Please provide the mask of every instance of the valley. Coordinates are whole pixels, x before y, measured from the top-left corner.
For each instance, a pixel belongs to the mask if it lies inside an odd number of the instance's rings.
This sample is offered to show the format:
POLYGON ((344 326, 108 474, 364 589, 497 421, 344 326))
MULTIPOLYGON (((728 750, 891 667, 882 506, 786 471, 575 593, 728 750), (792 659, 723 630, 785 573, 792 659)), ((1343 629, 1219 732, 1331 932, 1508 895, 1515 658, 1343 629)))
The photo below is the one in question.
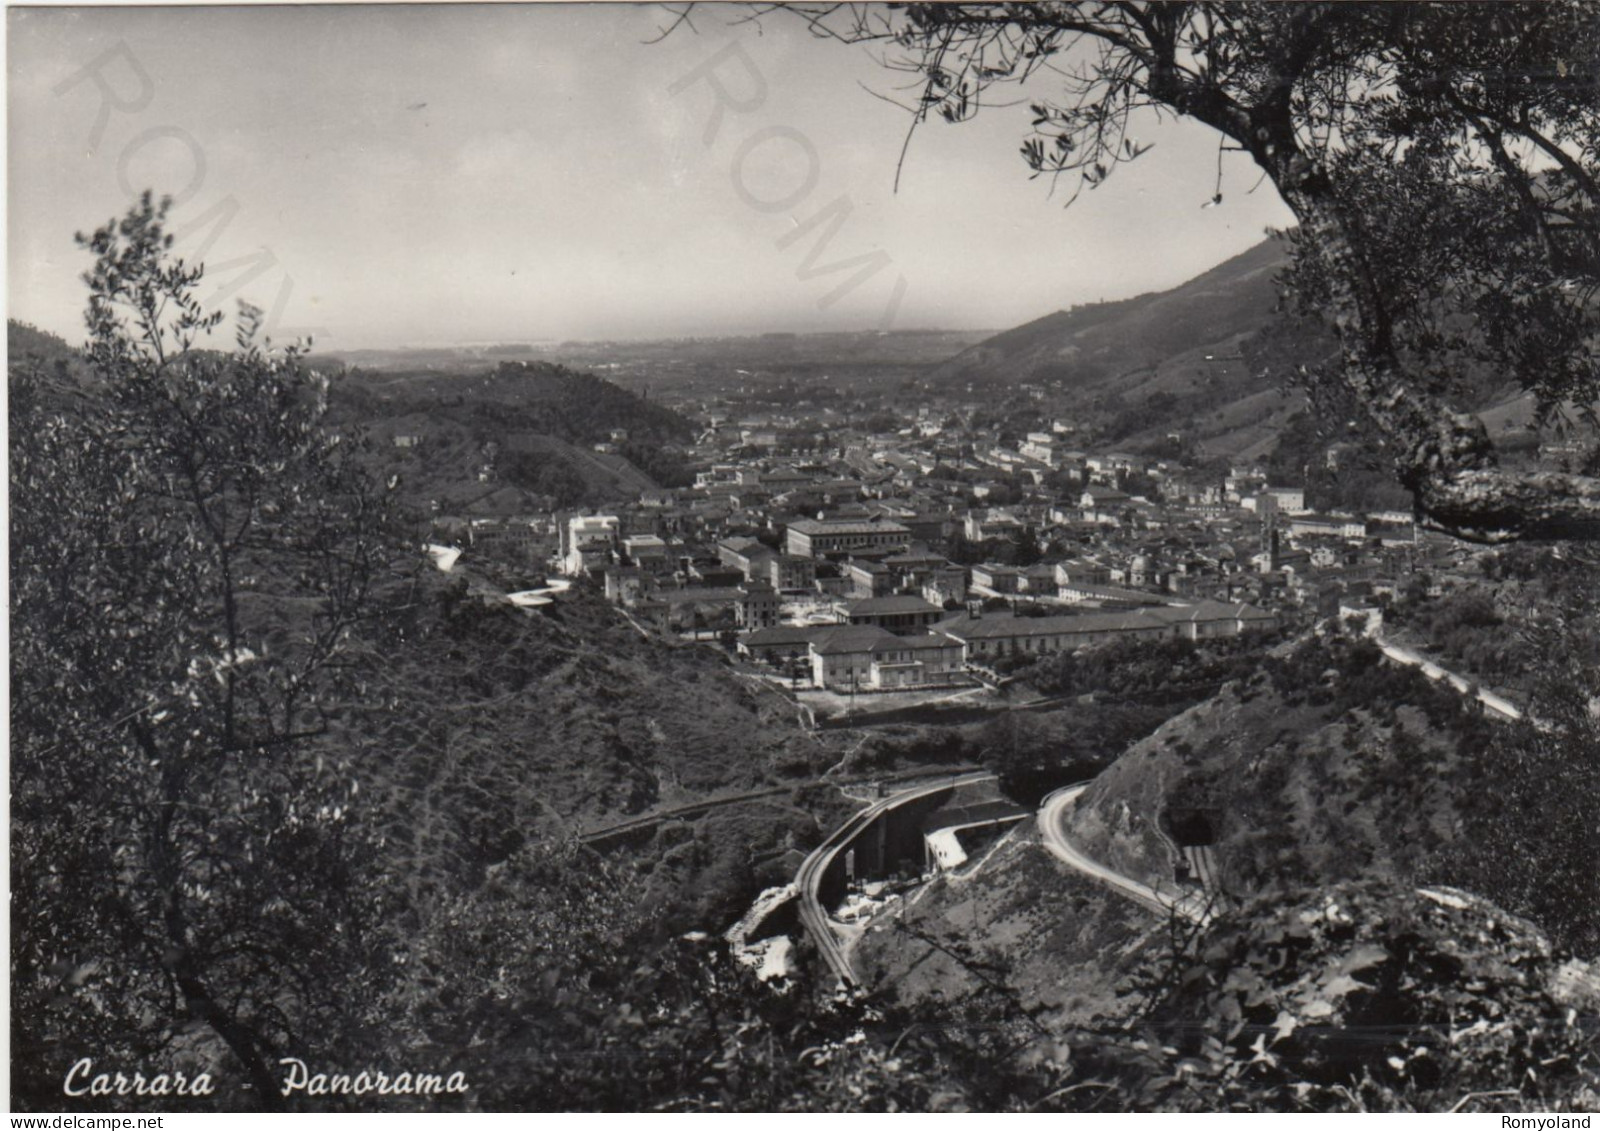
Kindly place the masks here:
MULTIPOLYGON (((1173 292, 1065 312, 999 335, 931 332, 440 350, 328 357, 326 425, 361 474, 386 487, 385 551, 340 651, 343 671, 305 751, 351 780, 335 819, 361 813, 347 866, 369 870, 394 908, 371 939, 429 973, 376 978, 372 996, 413 1049, 501 1048, 468 1061, 487 1105, 624 1097, 666 1086, 660 1039, 704 1043, 728 1007, 827 1042, 881 1023, 912 1034, 917 1069, 858 1066, 888 1089, 919 1089, 926 1070, 980 1104, 1077 1074, 1152 1089, 1210 1033, 1208 1072, 1232 1073, 1236 1046, 1216 1017, 1265 1007, 1192 1001, 1205 939, 1260 927, 1263 904, 1341 890, 1383 912, 1359 938, 1317 938, 1331 970, 1399 959, 1381 915, 1528 916, 1515 940, 1475 936, 1472 962, 1541 953, 1537 1009, 1576 1009, 1566 1040, 1587 1041, 1597 925, 1573 890, 1593 883, 1582 805, 1593 711, 1547 671, 1543 656, 1595 670, 1585 555, 1469 547, 1419 524, 1360 437, 1311 413, 1291 374, 1329 361, 1330 336, 1269 306, 1281 252, 1270 242, 1173 292), (649 1082, 532 1068, 529 1058, 604 1034, 650 993, 679 1001, 667 1025, 604 1038, 632 1048, 649 1082), (1503 812, 1536 803, 1562 835, 1555 843, 1512 836, 1503 812), (731 962, 718 1007, 691 986, 731 962), (1153 1061, 1136 1033, 1177 1025, 1153 1061), (600 954, 658 956, 631 972, 600 954), (509 1003, 457 1018, 461 998, 509 1003), (591 986, 579 1000, 559 988, 564 977, 591 986), (839 984, 861 1005, 827 1005, 839 984)), ((106 392, 67 343, 13 323, 13 381, 25 409, 93 419, 106 392)), ((1512 459, 1554 468, 1576 457, 1570 439, 1532 428, 1527 398, 1489 388, 1476 406, 1512 459)), ((1342 973, 1323 997, 1285 983, 1270 1020, 1289 1057, 1293 1033, 1376 1008, 1368 983, 1342 973)), ((319 608, 249 591, 235 599, 275 650, 318 628, 319 608)), ((1247 946, 1228 979, 1268 975, 1247 946)))

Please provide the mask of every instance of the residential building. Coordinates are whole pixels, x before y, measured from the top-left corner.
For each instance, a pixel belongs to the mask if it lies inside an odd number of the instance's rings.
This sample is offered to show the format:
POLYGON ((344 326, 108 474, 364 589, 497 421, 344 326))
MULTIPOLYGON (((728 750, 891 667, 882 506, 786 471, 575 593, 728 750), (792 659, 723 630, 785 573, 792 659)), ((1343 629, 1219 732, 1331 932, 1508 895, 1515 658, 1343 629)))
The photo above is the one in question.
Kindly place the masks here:
POLYGON ((1291 515, 1305 513, 1306 509, 1304 488, 1290 487, 1272 487, 1268 486, 1265 493, 1275 497, 1278 511, 1291 515))
POLYGON ((1095 585, 1070 581, 1059 585, 1058 596, 1070 604, 1089 604, 1108 609, 1119 608, 1154 607, 1166 604, 1166 600, 1152 593, 1111 586, 1095 585))
POLYGON ((872 686, 872 646, 886 639, 895 639, 887 630, 874 626, 839 626, 829 629, 814 630, 809 643, 813 681, 817 686, 846 690, 866 689, 872 686))
POLYGON ((1088 645, 1121 638, 1212 638, 1273 629, 1277 622, 1275 615, 1246 604, 1232 605, 1208 601, 1192 606, 1146 608, 1131 612, 1035 617, 1020 617, 1004 614, 963 615, 940 623, 936 629, 965 643, 969 662, 988 662, 1006 655, 1050 654, 1075 650, 1088 645))
POLYGON ((851 559, 844 566, 845 575, 850 579, 852 596, 863 598, 886 596, 893 591, 895 578, 894 572, 882 562, 860 559, 851 559))
POLYGON ((631 606, 648 595, 650 587, 650 580, 640 569, 628 567, 610 567, 604 570, 604 595, 610 603, 631 606))
POLYGON ((1101 563, 1079 559, 1069 559, 1055 564, 1055 576, 1058 589, 1071 584, 1102 586, 1108 585, 1111 579, 1109 567, 1101 563))
POLYGON ((740 637, 737 645, 739 652, 753 660, 787 666, 804 662, 809 672, 810 662, 809 640, 816 631, 815 627, 780 625, 754 630, 740 637))
POLYGON ((924 542, 936 542, 948 538, 954 526, 954 518, 948 514, 928 513, 919 513, 898 519, 907 529, 913 539, 924 542))
POLYGON ((945 684, 959 680, 964 668, 964 650, 960 641, 936 633, 919 636, 897 636, 877 626, 840 626, 835 628, 816 630, 810 641, 813 683, 840 691, 873 691, 945 684))
POLYGON ((1019 591, 1035 596, 1055 596, 1058 591, 1055 566, 1043 562, 1021 569, 1019 579, 1019 591))
POLYGON ((657 535, 639 534, 625 537, 622 541, 624 551, 629 560, 642 568, 658 568, 665 565, 667 558, 667 547, 665 541, 657 535))
POLYGON ((1021 573, 1014 567, 989 563, 971 567, 972 582, 974 587, 981 587, 997 594, 1013 594, 1019 592, 1021 573))
POLYGON ((899 635, 921 633, 945 615, 941 605, 935 605, 916 596, 901 595, 863 598, 842 603, 837 607, 840 624, 877 626, 899 635))
POLYGON ((1029 433, 1018 449, 1022 455, 1053 467, 1056 456, 1056 437, 1048 433, 1036 433, 1029 433))
POLYGON ((1084 489, 1079 503, 1084 519, 1095 523, 1115 524, 1121 521, 1122 514, 1133 502, 1132 497, 1123 491, 1110 487, 1091 486, 1084 489))
POLYGON ((747 582, 738 588, 743 596, 736 609, 739 627, 748 630, 776 627, 779 620, 779 600, 776 590, 766 581, 756 580, 747 582))
POLYGON ((836 563, 825 561, 816 561, 814 565, 814 577, 813 586, 816 592, 828 596, 847 598, 852 595, 853 585, 850 579, 836 563))
POLYGON ((789 554, 773 554, 766 562, 768 572, 767 579, 779 592, 813 591, 816 577, 816 564, 813 559, 789 554))
POLYGON ((754 538, 736 536, 720 540, 717 545, 718 558, 724 565, 737 570, 747 579, 767 571, 767 560, 776 555, 773 550, 754 538))
POLYGON ((529 519, 473 518, 468 526, 469 544, 480 550, 502 550, 521 555, 534 556, 542 550, 548 554, 554 540, 540 531, 538 523, 529 519))
POLYGON ((1358 540, 1366 537, 1366 523, 1364 519, 1346 515, 1324 515, 1306 513, 1291 517, 1289 525, 1291 536, 1323 536, 1358 540))
POLYGON ((959 640, 940 634, 928 634, 916 636, 894 636, 874 642, 872 649, 869 680, 871 688, 879 690, 904 689, 945 684, 959 680, 965 672, 964 647, 959 640))
POLYGON ((970 541, 979 541, 1014 538, 1024 530, 1024 524, 1008 511, 992 507, 992 509, 977 509, 969 512, 964 521, 964 536, 970 541))
POLYGON ((905 590, 918 588, 939 571, 951 568, 951 563, 943 556, 914 547, 905 553, 889 556, 881 563, 893 572, 895 580, 895 588, 905 590))
POLYGON ((930 603, 942 608, 951 603, 962 604, 966 602, 968 592, 965 570, 957 566, 949 566, 932 573, 921 586, 921 596, 930 603))
POLYGON ((777 468, 765 473, 760 476, 760 485, 774 495, 778 495, 807 486, 813 481, 814 476, 789 468, 777 468))

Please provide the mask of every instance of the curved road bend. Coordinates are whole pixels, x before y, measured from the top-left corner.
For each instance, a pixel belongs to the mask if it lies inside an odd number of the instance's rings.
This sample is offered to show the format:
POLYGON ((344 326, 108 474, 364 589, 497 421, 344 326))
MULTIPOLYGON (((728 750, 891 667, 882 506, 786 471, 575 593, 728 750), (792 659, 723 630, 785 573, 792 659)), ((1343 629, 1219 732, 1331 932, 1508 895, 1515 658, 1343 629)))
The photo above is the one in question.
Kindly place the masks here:
MULTIPOLYGON (((1044 843, 1051 853, 1070 867, 1099 881, 1138 903, 1161 914, 1175 911, 1191 921, 1207 922, 1212 916, 1205 906, 1205 897, 1198 893, 1186 893, 1175 897, 1155 890, 1147 885, 1115 872, 1087 856, 1072 845, 1065 835, 1065 818, 1076 801, 1093 783, 1085 783, 1059 789, 1045 798, 1039 811, 1038 822, 1044 843)), ((1474 687, 1468 680, 1439 666, 1413 650, 1388 641, 1379 634, 1373 640, 1391 661, 1407 666, 1418 666, 1432 680, 1445 680, 1460 693, 1468 693, 1474 687)), ((1522 712, 1503 697, 1479 688, 1475 697, 1486 708, 1505 718, 1515 720, 1522 717, 1522 712)))
POLYGON ((1039 809, 1038 822, 1043 841, 1049 851, 1068 866, 1102 883, 1128 898, 1161 915, 1175 912, 1194 922, 1207 923, 1212 916, 1205 906, 1205 896, 1194 893, 1186 893, 1175 897, 1113 871, 1084 854, 1067 839, 1064 829, 1066 817, 1077 800, 1090 786, 1092 782, 1062 788, 1047 796, 1039 809))
MULTIPOLYGON (((1081 853, 1066 839, 1063 829, 1064 819, 1079 796, 1089 788, 1092 782, 1059 789, 1044 800, 1038 820, 1043 839, 1050 851, 1069 866, 1102 882, 1144 906, 1165 914, 1172 909, 1193 922, 1206 923, 1213 917, 1205 905, 1203 895, 1187 894, 1176 899, 1108 869, 1081 853)), ((1556 1001, 1571 1006, 1593 1001, 1593 995, 1600 991, 1600 963, 1572 959, 1558 970, 1547 987, 1556 1001)), ((1461 906, 1455 889, 1416 888, 1417 894, 1435 902, 1453 906, 1461 906)))
POLYGON ((931 794, 963 785, 993 780, 994 773, 978 772, 943 779, 934 783, 899 792, 869 805, 854 815, 825 839, 806 859, 797 873, 797 887, 799 891, 799 914, 802 923, 815 942, 824 960, 845 986, 858 984, 831 914, 822 905, 818 893, 821 877, 844 846, 865 829, 879 816, 895 808, 931 794))

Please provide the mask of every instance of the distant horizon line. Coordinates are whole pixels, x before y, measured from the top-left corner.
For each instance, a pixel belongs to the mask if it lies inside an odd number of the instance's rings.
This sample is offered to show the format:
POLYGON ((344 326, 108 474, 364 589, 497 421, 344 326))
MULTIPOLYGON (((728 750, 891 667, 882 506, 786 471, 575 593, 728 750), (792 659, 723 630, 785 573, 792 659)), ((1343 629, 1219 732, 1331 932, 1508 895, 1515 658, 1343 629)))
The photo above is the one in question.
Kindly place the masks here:
MULTIPOLYGON (((1284 234, 1270 229, 1265 238, 1244 251, 1225 257, 1170 287, 1138 289, 1122 296, 1108 297, 1103 294, 1046 310, 1007 326, 928 326, 897 328, 782 329, 644 333, 585 337, 476 338, 386 345, 361 344, 323 348, 313 339, 311 355, 336 356, 341 354, 426 351, 430 350, 475 351, 504 347, 555 348, 574 346, 633 345, 770 339, 775 338, 871 337, 887 338, 934 334, 980 334, 993 337, 1060 314, 1070 314, 1080 309, 1119 304, 1173 292, 1236 260, 1250 255, 1284 234)), ((76 349, 86 344, 49 329, 8 315, 8 319, 60 338, 76 349)))
MULTIPOLYGON (((588 338, 533 338, 454 341, 430 343, 410 343, 382 346, 365 345, 331 348, 327 353, 392 352, 439 350, 477 351, 518 347, 543 348, 577 345, 611 345, 776 339, 836 337, 898 337, 939 334, 996 334, 1004 331, 994 327, 953 327, 929 326, 889 330, 855 329, 787 331, 783 330, 612 336, 588 338)), ((311 352, 324 352, 319 348, 311 352)))
MULTIPOLYGON (((623 345, 827 337, 878 337, 885 338, 940 334, 979 334, 992 335, 1004 332, 1004 328, 924 326, 890 329, 774 330, 626 335, 575 338, 571 337, 475 339, 376 345, 341 346, 324 349, 314 341, 308 355, 334 355, 345 353, 419 352, 444 350, 466 352, 523 347, 530 349, 570 346, 623 345)), ((74 340, 66 335, 18 317, 8 315, 8 322, 59 338, 72 348, 84 348, 87 339, 74 340)))

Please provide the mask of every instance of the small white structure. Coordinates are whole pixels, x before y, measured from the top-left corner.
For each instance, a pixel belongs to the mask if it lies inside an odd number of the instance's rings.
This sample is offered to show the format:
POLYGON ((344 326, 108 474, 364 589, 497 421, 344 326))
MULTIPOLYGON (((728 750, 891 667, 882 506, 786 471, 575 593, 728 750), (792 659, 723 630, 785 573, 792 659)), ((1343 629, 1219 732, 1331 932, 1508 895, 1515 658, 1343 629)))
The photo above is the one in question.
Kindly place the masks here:
POLYGON ((959 867, 967 861, 968 857, 954 829, 940 829, 926 834, 926 844, 941 871, 950 871, 959 867))
POLYGON ((447 573, 451 572, 456 562, 463 552, 460 548, 436 544, 427 544, 424 549, 436 567, 442 572, 447 573))

